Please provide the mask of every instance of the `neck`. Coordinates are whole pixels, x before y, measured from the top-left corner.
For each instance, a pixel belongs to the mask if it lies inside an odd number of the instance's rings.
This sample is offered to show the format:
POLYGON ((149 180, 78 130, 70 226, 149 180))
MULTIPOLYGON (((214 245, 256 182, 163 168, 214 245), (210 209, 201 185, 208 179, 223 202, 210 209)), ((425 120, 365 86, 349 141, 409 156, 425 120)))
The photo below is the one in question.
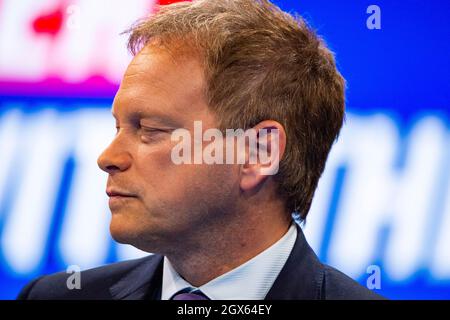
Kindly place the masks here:
POLYGON ((198 287, 235 268, 246 262, 265 250, 282 238, 288 230, 292 219, 280 208, 266 208, 259 210, 253 209, 251 214, 240 215, 240 219, 213 227, 209 226, 207 230, 202 231, 198 237, 192 237, 199 239, 181 245, 177 250, 166 255, 175 269, 183 278, 194 286, 198 287))

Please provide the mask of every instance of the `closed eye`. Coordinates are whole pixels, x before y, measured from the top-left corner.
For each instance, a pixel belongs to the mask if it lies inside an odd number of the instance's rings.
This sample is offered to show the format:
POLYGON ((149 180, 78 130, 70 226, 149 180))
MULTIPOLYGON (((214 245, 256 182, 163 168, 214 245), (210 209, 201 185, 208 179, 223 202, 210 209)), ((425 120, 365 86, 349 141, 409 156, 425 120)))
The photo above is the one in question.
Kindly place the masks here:
POLYGON ((174 130, 162 128, 145 127, 141 126, 140 131, 141 140, 144 142, 155 142, 160 140, 165 136, 162 134, 168 133, 174 130))
POLYGON ((141 129, 144 133, 149 133, 168 132, 168 130, 166 129, 158 128, 154 128, 141 126, 140 130, 141 129))

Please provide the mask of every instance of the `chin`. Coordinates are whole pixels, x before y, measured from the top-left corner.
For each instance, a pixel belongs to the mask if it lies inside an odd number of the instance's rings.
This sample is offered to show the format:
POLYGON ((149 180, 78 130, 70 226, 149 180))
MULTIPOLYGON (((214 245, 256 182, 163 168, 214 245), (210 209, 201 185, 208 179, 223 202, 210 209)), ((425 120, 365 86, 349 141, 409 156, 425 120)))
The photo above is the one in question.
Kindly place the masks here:
POLYGON ((113 215, 110 225, 110 233, 113 239, 117 242, 121 244, 126 244, 131 245, 141 250, 148 252, 154 253, 158 253, 160 248, 157 244, 161 241, 158 241, 157 237, 151 237, 149 230, 144 230, 143 225, 138 223, 134 220, 129 218, 118 215, 113 215))
POLYGON ((115 215, 113 214, 110 225, 110 233, 113 239, 117 242, 123 244, 129 244, 133 245, 139 235, 139 231, 135 225, 126 218, 117 214, 115 215))

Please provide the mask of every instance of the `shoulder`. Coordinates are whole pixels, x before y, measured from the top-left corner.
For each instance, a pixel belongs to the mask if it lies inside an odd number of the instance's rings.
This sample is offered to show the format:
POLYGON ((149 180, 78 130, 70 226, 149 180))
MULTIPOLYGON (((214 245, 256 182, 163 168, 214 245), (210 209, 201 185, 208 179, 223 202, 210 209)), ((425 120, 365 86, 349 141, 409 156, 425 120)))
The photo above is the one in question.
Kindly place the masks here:
POLYGON ((383 300, 383 297, 361 285, 350 277, 339 271, 327 265, 323 265, 323 274, 321 295, 322 299, 333 300, 383 300))
POLYGON ((339 300, 364 300, 383 299, 381 296, 361 285, 343 273, 321 262, 313 250, 309 245, 303 233, 302 229, 298 225, 296 241, 288 258, 285 264, 266 297, 267 300, 339 300))
POLYGON ((22 289, 17 298, 18 300, 33 299, 48 300, 55 299, 106 299, 110 298, 109 288, 116 283, 126 274, 142 265, 158 259, 157 256, 151 255, 143 258, 115 263, 83 271, 79 273, 80 285, 80 289, 69 289, 68 283, 73 279, 73 273, 61 272, 40 277, 30 282, 22 289))

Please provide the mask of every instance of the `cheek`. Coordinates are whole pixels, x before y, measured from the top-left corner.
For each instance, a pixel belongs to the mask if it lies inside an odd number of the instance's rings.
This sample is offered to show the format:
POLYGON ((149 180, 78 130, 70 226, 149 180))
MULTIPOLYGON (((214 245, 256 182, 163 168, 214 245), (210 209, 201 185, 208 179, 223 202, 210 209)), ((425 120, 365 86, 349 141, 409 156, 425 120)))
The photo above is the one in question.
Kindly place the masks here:
POLYGON ((136 173, 143 194, 147 204, 153 207, 157 205, 164 207, 167 209, 174 208, 181 206, 194 206, 200 202, 212 204, 215 201, 226 201, 226 198, 232 193, 238 194, 239 190, 239 166, 235 165, 211 165, 203 164, 199 165, 189 164, 175 165, 171 159, 172 145, 169 144, 151 148, 140 148, 137 153, 138 157, 135 159, 136 173))
POLYGON ((134 162, 137 173, 137 175, 142 177, 146 179, 157 179, 160 174, 169 171, 173 164, 170 157, 171 153, 171 147, 169 143, 162 143, 157 145, 145 145, 138 146, 136 150, 134 162))
POLYGON ((135 176, 141 190, 147 199, 150 198, 156 201, 162 201, 166 198, 174 197, 187 187, 185 184, 189 184, 196 175, 193 166, 187 165, 177 165, 173 163, 171 156, 172 146, 168 143, 164 145, 154 146, 143 146, 138 148, 134 162, 135 166, 135 176))

